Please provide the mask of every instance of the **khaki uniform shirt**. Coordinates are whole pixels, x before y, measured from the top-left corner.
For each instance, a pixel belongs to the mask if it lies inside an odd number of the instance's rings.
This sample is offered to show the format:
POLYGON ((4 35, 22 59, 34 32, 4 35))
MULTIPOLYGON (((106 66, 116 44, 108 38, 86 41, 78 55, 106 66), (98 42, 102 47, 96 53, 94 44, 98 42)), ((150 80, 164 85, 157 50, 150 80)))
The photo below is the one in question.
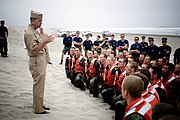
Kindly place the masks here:
POLYGON ((32 27, 30 26, 32 25, 29 25, 26 32, 24 36, 24 40, 27 50, 28 56, 33 57, 38 56, 40 54, 44 54, 45 53, 45 49, 40 50, 39 53, 36 53, 31 50, 40 43, 41 40, 42 42, 42 38, 39 33, 39 32, 32 27))

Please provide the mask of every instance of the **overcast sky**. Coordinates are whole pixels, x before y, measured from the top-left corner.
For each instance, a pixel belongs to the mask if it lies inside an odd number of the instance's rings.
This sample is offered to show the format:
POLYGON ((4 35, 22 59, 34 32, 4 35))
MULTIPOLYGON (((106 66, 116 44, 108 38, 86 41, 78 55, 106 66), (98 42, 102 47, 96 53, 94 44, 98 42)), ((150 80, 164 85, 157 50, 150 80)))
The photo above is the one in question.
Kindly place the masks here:
POLYGON ((43 26, 50 28, 75 28, 73 27, 84 28, 88 27, 95 28, 125 28, 159 27, 163 26, 168 27, 180 27, 180 0, 1 0, 0 15, 0 19, 6 20, 6 25, 9 26, 17 25, 20 26, 27 26, 29 23, 30 11, 32 10, 37 11, 43 13, 43 26))

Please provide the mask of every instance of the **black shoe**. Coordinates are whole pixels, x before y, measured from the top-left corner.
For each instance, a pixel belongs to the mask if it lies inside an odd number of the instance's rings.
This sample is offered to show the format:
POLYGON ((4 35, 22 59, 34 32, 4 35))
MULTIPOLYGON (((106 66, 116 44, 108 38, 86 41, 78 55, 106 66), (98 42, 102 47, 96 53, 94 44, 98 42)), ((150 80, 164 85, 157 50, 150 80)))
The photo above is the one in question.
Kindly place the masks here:
POLYGON ((62 61, 58 64, 62 65, 63 64, 63 60, 60 60, 62 61))
POLYGON ((112 106, 111 105, 109 109, 111 110, 115 110, 116 109, 112 106))
POLYGON ((4 56, 4 58, 9 56, 7 55, 2 55, 3 58, 4 56))
POLYGON ((39 113, 34 113, 37 114, 49 114, 51 112, 44 111, 39 113))
POLYGON ((74 80, 71 80, 71 83, 74 84, 74 80))
POLYGON ((48 64, 51 64, 52 66, 52 64, 49 60, 48 64))
POLYGON ((99 96, 99 94, 93 94, 93 97, 98 98, 99 96))
POLYGON ((80 86, 79 88, 83 91, 85 91, 86 90, 85 86, 80 86))
POLYGON ((44 110, 50 110, 50 108, 43 106, 44 110))

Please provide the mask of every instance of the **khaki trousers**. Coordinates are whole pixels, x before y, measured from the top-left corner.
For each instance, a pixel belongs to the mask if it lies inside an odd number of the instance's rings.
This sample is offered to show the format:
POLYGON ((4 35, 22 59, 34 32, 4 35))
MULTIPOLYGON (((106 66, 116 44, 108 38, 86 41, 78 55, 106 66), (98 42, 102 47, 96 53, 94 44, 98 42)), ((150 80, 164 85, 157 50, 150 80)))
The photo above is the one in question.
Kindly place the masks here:
POLYGON ((44 91, 45 83, 46 69, 47 63, 45 54, 41 54, 35 57, 30 57, 29 62, 29 69, 32 75, 33 81, 33 105, 34 113, 39 113, 44 111, 43 106, 44 91))

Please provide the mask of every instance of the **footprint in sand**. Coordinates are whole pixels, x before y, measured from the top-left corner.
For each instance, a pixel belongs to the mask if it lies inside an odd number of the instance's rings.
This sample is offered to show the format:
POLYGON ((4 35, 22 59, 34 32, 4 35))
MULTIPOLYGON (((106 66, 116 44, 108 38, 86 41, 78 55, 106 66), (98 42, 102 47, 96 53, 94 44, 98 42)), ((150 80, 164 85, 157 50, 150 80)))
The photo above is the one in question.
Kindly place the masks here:
POLYGON ((5 94, 10 95, 14 94, 10 92, 5 90, 0 90, 0 95, 4 94, 3 95, 5 94))
POLYGON ((20 93, 20 97, 24 97, 27 98, 25 97, 30 98, 28 97, 33 95, 34 94, 26 92, 24 93, 20 93))

